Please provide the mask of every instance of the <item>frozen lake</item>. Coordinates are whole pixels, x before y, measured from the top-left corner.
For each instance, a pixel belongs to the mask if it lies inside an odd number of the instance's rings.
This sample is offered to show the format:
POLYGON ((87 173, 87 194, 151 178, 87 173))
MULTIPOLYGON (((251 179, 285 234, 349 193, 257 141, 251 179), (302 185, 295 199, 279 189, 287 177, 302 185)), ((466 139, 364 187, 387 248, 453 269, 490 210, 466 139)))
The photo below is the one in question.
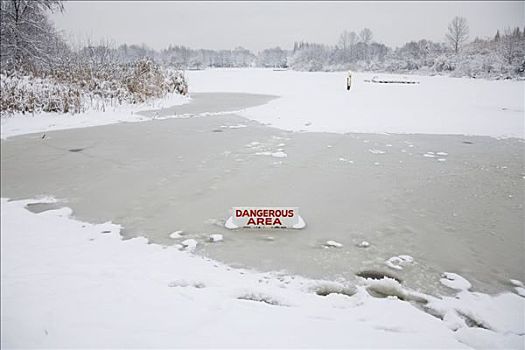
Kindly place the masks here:
POLYGON ((456 134, 501 137, 525 137, 525 122, 524 111, 525 81, 468 79, 439 76, 393 75, 364 72, 355 72, 352 77, 352 87, 350 93, 346 89, 346 72, 316 72, 274 71, 267 69, 215 69, 188 72, 190 92, 234 92, 277 95, 282 97, 267 104, 246 110, 241 115, 285 130, 304 131, 380 133, 456 134), (382 84, 366 82, 376 77, 389 79, 418 81, 418 84, 382 84))
MULTIPOLYGON (((352 280, 357 272, 371 269, 391 272, 404 280, 407 286, 432 293, 447 293, 438 280, 442 271, 452 271, 466 276, 478 290, 493 292, 510 289, 508 278, 524 280, 523 223, 524 143, 519 139, 497 139, 485 136, 292 132, 270 127, 238 116, 253 113, 285 100, 259 94, 209 94, 193 94, 193 103, 145 114, 159 118, 148 122, 112 125, 52 132, 17 137, 2 141, 2 197, 17 198, 51 195, 64 200, 78 218, 92 222, 112 221, 123 225, 128 237, 144 235, 156 243, 173 244, 190 237, 199 240, 197 252, 237 266, 246 266, 264 270, 283 270, 311 277, 352 280), (229 231, 221 227, 231 206, 299 206, 308 227, 299 231, 229 231), (386 260, 397 255, 411 255, 415 262, 405 264, 403 270, 392 270, 384 264, 386 260), (218 244, 204 242, 210 233, 222 233, 226 239, 218 244), (327 239, 341 242, 342 248, 323 248, 327 239), (279 151, 287 153, 286 159, 258 154, 279 151), (181 239, 171 239, 168 234, 180 230, 185 232, 181 239), (372 244, 369 248, 356 247, 364 239, 372 244), (161 119, 174 113, 183 118, 161 119)), ((190 79, 199 91, 198 75, 207 72, 194 72, 190 79)), ((313 119, 312 126, 322 121, 313 119)), ((511 82, 486 82, 496 84, 511 82)))

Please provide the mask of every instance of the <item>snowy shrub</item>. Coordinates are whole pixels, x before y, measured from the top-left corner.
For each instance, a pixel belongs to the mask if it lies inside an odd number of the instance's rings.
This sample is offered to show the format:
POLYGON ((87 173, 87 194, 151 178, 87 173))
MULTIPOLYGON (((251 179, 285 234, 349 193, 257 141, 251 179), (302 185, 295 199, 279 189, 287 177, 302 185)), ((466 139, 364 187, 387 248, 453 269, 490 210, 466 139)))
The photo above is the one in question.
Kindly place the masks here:
POLYGON ((432 68, 434 71, 439 72, 449 72, 455 70, 455 63, 448 56, 444 55, 437 57, 432 68))
POLYGON ((8 113, 20 112, 24 113, 52 112, 67 113, 78 113, 82 111, 82 93, 79 88, 72 86, 66 86, 50 79, 43 79, 16 75, 9 77, 1 75, 1 80, 0 87, 1 91, 0 98, 0 111, 8 113))
POLYGON ((41 74, 43 76, 35 76, 29 73, 14 72, 8 76, 4 74, 1 78, 1 96, 0 111, 4 113, 33 113, 46 112, 69 113, 79 113, 89 109, 105 111, 107 107, 112 107, 127 103, 135 104, 145 102, 151 99, 160 98, 171 93, 187 94, 188 90, 187 82, 181 72, 163 68, 148 59, 143 59, 133 63, 121 64, 111 63, 100 66, 94 66, 84 63, 57 68, 41 74))
POLYGON ((176 92, 185 96, 188 92, 188 85, 182 73, 179 71, 168 69, 165 74, 165 85, 168 93, 174 93, 176 92))
POLYGON ((127 89, 133 98, 132 103, 141 103, 153 97, 161 97, 164 86, 164 78, 158 66, 154 65, 152 61, 148 60, 139 60, 132 68, 131 74, 125 78, 124 82, 127 89))

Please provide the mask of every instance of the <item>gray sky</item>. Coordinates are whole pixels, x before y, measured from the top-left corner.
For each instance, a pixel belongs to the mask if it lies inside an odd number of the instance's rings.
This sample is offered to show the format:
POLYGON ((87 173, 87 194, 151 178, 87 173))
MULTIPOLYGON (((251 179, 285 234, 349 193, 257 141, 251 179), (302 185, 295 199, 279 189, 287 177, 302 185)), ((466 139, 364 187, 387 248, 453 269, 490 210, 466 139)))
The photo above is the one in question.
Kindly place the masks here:
POLYGON ((525 1, 497 2, 447 2, 443 1, 429 2, 218 2, 121 1, 113 2, 93 1, 70 1, 65 3, 65 12, 51 17, 58 28, 64 31, 74 40, 90 38, 94 40, 111 39, 116 43, 145 44, 156 49, 166 48, 170 44, 187 46, 193 48, 227 49, 242 46, 255 52, 270 47, 292 48, 294 41, 300 40, 335 45, 342 30, 358 31, 367 26, 374 32, 374 40, 393 47, 401 45, 410 40, 429 39, 436 41, 443 41, 448 24, 455 15, 466 17, 470 28, 471 38, 492 36, 498 28, 525 26, 525 1))

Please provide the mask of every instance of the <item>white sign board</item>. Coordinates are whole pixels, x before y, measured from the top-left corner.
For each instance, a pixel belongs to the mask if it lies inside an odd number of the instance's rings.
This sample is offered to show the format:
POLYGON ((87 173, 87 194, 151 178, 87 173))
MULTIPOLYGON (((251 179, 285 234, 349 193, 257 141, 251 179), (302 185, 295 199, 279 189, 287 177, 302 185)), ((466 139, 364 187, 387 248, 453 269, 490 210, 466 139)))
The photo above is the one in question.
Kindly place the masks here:
POLYGON ((306 224, 299 214, 299 207, 233 207, 231 217, 225 222, 225 227, 230 229, 241 228, 290 228, 299 229, 304 228, 306 224))

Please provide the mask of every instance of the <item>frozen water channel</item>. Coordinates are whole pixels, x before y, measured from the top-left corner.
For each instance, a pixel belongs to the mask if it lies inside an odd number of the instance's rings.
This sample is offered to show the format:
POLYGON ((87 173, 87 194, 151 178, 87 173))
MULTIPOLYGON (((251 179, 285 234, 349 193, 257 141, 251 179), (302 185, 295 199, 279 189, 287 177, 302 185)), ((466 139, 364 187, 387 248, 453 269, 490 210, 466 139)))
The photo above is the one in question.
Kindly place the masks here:
MULTIPOLYGON (((275 96, 232 93, 194 94, 192 103, 163 110, 144 112, 152 121, 57 131, 9 138, 1 143, 1 196, 16 199, 51 195, 63 200, 80 220, 92 222, 110 221, 123 225, 127 236, 145 236, 154 242, 169 245, 195 239, 195 252, 238 266, 252 267, 261 270, 284 270, 310 277, 353 280, 356 273, 368 270, 389 272, 404 281, 407 286, 434 294, 448 293, 439 280, 442 271, 455 272, 467 278, 477 290, 492 292, 511 290, 508 279, 525 280, 524 235, 524 144, 522 140, 470 136, 304 133, 283 131, 237 116, 237 111, 271 101, 275 96), (232 206, 298 206, 308 226, 302 230, 227 230, 222 226, 232 206), (222 234, 221 240, 210 242, 211 234, 222 234), (181 118, 163 119, 174 114, 181 118)), ((47 208, 32 208, 38 212, 47 208)))

